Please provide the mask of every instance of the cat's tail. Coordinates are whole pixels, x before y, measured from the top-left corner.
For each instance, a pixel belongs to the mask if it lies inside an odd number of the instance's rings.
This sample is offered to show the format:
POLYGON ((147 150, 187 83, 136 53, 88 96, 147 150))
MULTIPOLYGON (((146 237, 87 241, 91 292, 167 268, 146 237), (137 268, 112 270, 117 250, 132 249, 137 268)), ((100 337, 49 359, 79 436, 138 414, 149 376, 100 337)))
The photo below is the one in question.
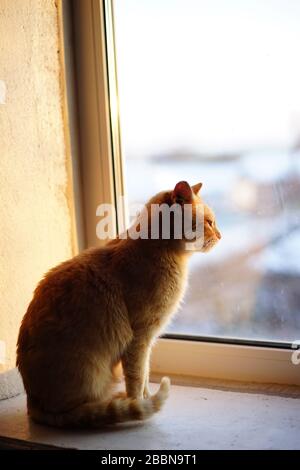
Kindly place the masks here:
POLYGON ((144 420, 150 417, 161 409, 169 394, 170 384, 169 378, 165 377, 161 380, 159 391, 155 394, 143 399, 121 398, 113 398, 110 402, 105 404, 101 402, 87 402, 67 412, 57 414, 45 412, 34 406, 28 400, 28 411, 33 420, 39 423, 46 424, 57 427, 79 427, 96 428, 104 425, 136 420, 144 420))

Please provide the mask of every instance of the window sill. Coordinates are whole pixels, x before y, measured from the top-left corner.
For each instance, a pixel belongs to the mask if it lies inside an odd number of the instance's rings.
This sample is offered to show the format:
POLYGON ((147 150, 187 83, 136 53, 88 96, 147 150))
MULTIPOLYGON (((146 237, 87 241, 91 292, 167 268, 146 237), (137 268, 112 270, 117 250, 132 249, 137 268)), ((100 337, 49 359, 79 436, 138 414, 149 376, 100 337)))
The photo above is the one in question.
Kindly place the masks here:
MULTIPOLYGON (((210 342, 160 338, 153 349, 151 360, 151 371, 155 374, 161 375, 188 377, 194 378, 193 383, 202 386, 201 380, 211 380, 252 383, 256 383, 258 388, 264 389, 268 384, 278 384, 277 388, 288 389, 293 386, 299 392, 300 380, 299 367, 291 362, 294 349, 232 344, 210 342)), ((186 384, 191 385, 189 378, 186 384)))
MULTIPOLYGON (((23 394, 0 402, 0 447, 10 441, 12 446, 23 446, 23 448, 36 448, 47 445, 65 448, 109 450, 130 449, 250 449, 300 449, 300 414, 299 399, 259 393, 248 393, 244 391, 220 390, 202 387, 172 386, 170 397, 163 410, 147 422, 127 425, 121 425, 97 431, 67 431, 37 425, 29 420, 26 413, 26 398, 23 394)), ((154 390, 158 385, 152 385, 154 390)))

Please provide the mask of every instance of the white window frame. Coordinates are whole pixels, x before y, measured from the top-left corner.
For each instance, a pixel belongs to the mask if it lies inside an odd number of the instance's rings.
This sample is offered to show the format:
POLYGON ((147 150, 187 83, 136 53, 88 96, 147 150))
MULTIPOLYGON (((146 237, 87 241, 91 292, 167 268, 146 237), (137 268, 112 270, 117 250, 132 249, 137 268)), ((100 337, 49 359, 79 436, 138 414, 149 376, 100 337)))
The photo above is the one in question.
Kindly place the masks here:
MULTIPOLYGON (((67 11, 73 17, 80 138, 81 170, 85 232, 81 238, 86 240, 86 246, 96 246, 101 244, 96 235, 96 207, 102 203, 117 203, 118 197, 125 195, 119 118, 117 81, 114 43, 113 0, 72 0, 67 11)), ((254 341, 226 340, 205 338, 193 340, 162 338, 157 341, 152 354, 152 376, 167 374, 179 382, 197 383, 203 379, 214 380, 248 382, 263 384, 300 385, 300 365, 294 365, 291 360, 293 351, 290 344, 269 342, 265 344, 254 341)), ((126 221, 125 207, 117 207, 119 220, 126 221)), ((118 230, 118 218, 115 222, 115 234, 118 230)))

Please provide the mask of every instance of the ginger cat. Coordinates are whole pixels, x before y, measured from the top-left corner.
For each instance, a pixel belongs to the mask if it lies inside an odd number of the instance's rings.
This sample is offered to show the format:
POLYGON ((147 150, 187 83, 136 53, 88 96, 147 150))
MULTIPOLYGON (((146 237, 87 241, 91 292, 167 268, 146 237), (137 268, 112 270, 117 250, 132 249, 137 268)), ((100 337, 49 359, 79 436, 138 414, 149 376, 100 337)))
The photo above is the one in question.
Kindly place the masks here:
MULTIPOLYGON (((171 232, 171 239, 116 239, 108 243, 105 247, 88 249, 49 271, 36 288, 33 298, 23 319, 19 334, 17 352, 17 365, 22 376, 27 395, 28 413, 37 422, 62 427, 98 427, 104 424, 147 418, 160 409, 168 395, 170 383, 168 378, 163 378, 157 393, 151 396, 148 389, 150 352, 153 343, 176 310, 184 294, 187 276, 187 261, 192 251, 186 249, 186 239, 175 239, 171 232), (112 388, 115 381, 113 369, 121 360, 126 384, 126 394, 114 396, 112 388)), ((203 204, 199 194, 201 183, 191 187, 185 182, 179 182, 173 190, 160 193, 149 201, 146 208, 153 204, 191 204, 193 209, 200 205, 204 208, 204 244, 200 251, 205 252, 212 248, 221 237, 216 225, 213 213, 209 207, 203 204)))

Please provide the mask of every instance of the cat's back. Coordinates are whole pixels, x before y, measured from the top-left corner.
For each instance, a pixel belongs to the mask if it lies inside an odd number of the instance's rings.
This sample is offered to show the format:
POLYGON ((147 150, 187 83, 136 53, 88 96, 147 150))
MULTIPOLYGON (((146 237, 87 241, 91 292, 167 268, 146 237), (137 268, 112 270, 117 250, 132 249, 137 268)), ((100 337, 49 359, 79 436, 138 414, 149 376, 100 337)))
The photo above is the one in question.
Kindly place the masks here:
POLYGON ((21 325, 18 342, 18 350, 24 348, 28 349, 32 346, 32 342, 47 343, 55 336, 56 340, 65 336, 68 329, 70 336, 82 331, 89 329, 92 321, 95 329, 101 326, 105 319, 103 318, 110 305, 117 304, 121 301, 118 282, 114 277, 111 268, 112 247, 87 249, 79 255, 58 265, 49 271, 36 287, 33 298, 29 305, 21 325))

